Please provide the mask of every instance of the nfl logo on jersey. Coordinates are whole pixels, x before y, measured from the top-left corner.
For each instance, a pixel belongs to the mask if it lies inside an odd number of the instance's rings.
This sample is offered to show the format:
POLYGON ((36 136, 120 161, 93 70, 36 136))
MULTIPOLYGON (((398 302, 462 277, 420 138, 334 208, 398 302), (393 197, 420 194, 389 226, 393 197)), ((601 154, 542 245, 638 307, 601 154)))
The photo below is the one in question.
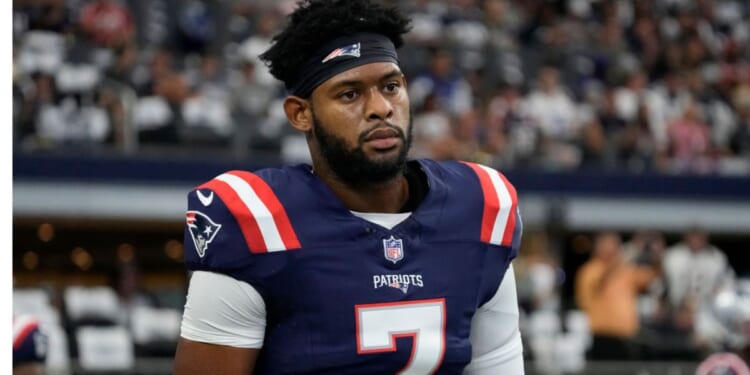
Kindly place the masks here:
POLYGON ((384 250, 384 255, 386 259, 394 263, 394 264, 403 259, 403 242, 401 239, 397 239, 392 236, 389 238, 383 240, 384 250))

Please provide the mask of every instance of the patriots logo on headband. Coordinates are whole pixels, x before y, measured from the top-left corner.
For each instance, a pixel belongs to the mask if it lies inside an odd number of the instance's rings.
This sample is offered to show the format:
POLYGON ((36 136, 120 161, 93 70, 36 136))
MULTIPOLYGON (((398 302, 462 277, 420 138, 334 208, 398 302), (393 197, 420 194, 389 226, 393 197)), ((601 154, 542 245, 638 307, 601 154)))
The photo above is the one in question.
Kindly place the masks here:
POLYGON ((360 56, 360 43, 357 43, 342 47, 337 48, 327 55, 320 63, 325 63, 335 58, 343 56, 351 56, 359 58, 360 56))

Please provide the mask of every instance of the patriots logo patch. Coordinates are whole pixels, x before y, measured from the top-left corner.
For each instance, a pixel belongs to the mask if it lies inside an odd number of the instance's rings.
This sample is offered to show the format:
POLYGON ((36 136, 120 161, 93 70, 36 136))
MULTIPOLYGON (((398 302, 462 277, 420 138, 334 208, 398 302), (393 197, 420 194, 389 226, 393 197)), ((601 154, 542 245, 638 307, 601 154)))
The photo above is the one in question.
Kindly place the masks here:
POLYGON ((357 43, 350 45, 338 48, 337 48, 327 55, 320 63, 325 63, 335 58, 343 56, 350 56, 360 58, 360 43, 357 43))
POLYGON ((198 211, 188 211, 186 214, 186 222, 195 246, 196 251, 201 258, 204 256, 209 244, 211 243, 221 228, 221 224, 217 224, 210 219, 210 217, 203 213, 198 211))

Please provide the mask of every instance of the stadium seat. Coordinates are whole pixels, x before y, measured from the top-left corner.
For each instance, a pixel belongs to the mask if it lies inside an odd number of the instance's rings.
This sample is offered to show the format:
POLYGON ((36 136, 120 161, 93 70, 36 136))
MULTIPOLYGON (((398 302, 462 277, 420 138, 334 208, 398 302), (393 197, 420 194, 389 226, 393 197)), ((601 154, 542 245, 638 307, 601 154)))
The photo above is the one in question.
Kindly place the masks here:
POLYGON ((593 340, 590 328, 588 316, 582 310, 569 310, 565 316, 565 326, 568 334, 577 337, 581 342, 584 348, 587 349, 591 346, 593 340))
POLYGON ((44 289, 38 288, 23 288, 15 289, 14 287, 13 294, 13 312, 32 315, 37 315, 37 312, 45 310, 45 308, 51 305, 50 296, 44 289))
POLYGON ((46 372, 49 374, 66 374, 70 373, 70 352, 68 346, 68 337, 64 329, 58 324, 43 324, 42 327, 43 331, 48 334, 48 349, 49 349, 46 362, 46 372))
POLYGON ((113 288, 101 286, 96 287, 69 286, 64 292, 64 299, 68 318, 74 325, 97 324, 114 324, 120 321, 120 315, 121 313, 118 298, 116 293, 113 288))
POLYGON ((125 327, 118 326, 110 327, 85 327, 79 328, 76 332, 76 338, 78 345, 78 354, 79 364, 82 370, 87 371, 126 371, 133 368, 135 362, 135 358, 132 337, 125 327))
POLYGON ((130 329, 136 349, 139 355, 156 356, 171 356, 174 352, 179 335, 181 322, 181 313, 176 310, 168 308, 156 308, 145 306, 136 306, 131 311, 130 329))

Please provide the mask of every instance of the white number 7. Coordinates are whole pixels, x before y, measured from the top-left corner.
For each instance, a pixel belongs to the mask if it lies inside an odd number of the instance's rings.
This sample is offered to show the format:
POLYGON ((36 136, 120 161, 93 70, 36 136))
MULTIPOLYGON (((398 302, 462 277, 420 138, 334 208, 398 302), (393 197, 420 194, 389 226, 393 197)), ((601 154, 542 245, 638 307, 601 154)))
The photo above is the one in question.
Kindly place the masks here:
POLYGON ((355 305, 357 344, 357 349, 359 354, 390 352, 396 351, 396 339, 402 337, 412 337, 413 341, 411 357, 399 374, 404 375, 430 374, 437 370, 442 361, 445 350, 445 326, 446 322, 445 299, 420 300, 390 303, 355 305))

